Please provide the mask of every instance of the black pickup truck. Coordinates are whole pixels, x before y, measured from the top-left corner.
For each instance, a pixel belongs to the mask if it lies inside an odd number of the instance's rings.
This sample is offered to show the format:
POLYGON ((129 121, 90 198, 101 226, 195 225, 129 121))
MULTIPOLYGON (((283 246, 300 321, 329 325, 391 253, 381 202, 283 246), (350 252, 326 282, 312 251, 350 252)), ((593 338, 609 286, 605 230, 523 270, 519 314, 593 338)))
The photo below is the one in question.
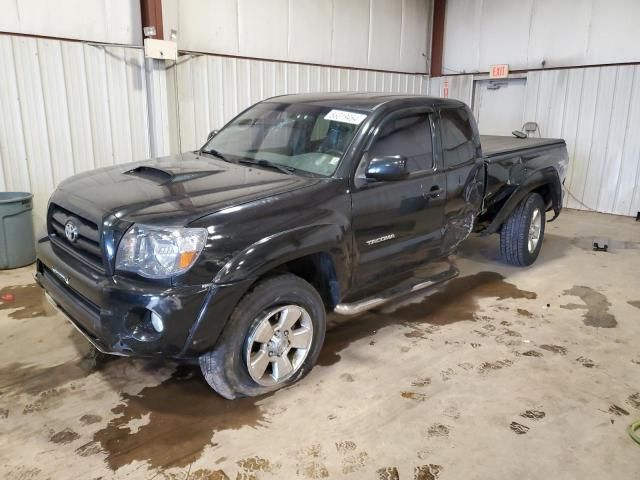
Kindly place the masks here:
POLYGON ((265 100, 242 112, 218 132, 213 132, 200 151, 86 172, 63 181, 51 197, 47 215, 48 236, 39 240, 36 278, 50 299, 99 351, 119 355, 158 356, 199 362, 205 378, 218 393, 228 398, 259 395, 297 381, 312 368, 323 346, 327 312, 354 314, 381 304, 397 295, 436 285, 458 274, 446 259, 471 232, 499 233, 502 256, 509 264, 528 266, 540 254, 547 211, 559 215, 568 157, 564 140, 480 137, 471 111, 459 101, 419 96, 339 93, 282 96, 265 100))

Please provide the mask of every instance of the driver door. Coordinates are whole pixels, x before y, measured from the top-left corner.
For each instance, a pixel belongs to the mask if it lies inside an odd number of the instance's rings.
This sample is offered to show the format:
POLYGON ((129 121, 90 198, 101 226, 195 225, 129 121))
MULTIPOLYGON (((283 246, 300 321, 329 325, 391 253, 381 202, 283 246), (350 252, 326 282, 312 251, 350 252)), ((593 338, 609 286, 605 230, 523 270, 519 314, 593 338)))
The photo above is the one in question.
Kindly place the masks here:
POLYGON ((375 135, 370 141, 356 171, 352 196, 352 224, 356 257, 354 291, 360 291, 371 286, 410 275, 418 265, 441 255, 446 179, 438 170, 434 150, 437 141, 435 133, 435 118, 431 112, 411 110, 394 113, 383 120, 375 135), (366 178, 366 169, 371 158, 390 155, 400 155, 406 157, 409 174, 405 179, 394 181, 379 181, 366 178))

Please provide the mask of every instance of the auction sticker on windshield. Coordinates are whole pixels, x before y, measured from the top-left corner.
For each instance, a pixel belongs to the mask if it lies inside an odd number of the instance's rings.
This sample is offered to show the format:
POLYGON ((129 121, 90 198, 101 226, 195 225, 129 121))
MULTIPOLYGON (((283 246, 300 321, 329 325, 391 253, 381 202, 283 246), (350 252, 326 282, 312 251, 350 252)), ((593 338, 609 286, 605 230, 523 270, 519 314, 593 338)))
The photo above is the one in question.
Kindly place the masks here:
POLYGON ((367 115, 363 114, 340 110, 334 109, 324 116, 324 119, 327 120, 358 125, 365 119, 367 115))

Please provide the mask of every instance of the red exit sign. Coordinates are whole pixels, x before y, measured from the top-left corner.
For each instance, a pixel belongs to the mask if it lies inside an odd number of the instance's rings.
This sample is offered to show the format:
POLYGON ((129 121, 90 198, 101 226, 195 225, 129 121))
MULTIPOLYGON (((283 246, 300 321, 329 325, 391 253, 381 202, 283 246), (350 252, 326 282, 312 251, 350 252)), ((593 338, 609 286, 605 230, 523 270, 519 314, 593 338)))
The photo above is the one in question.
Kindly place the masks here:
POLYGON ((490 78, 504 78, 508 77, 509 72, 509 68, 508 64, 501 64, 499 65, 492 65, 490 68, 490 78))

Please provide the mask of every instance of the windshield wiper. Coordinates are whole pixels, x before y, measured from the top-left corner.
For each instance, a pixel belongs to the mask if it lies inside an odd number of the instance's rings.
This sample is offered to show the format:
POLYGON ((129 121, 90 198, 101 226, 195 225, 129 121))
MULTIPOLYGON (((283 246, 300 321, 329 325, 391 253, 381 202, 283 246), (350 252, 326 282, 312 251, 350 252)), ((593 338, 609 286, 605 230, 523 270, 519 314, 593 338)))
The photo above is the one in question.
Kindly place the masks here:
POLYGON ((278 164, 267 160, 261 159, 241 159, 237 161, 240 163, 254 165, 270 168, 276 169, 284 173, 289 175, 293 175, 296 169, 293 167, 289 167, 278 164))
POLYGON ((209 154, 222 160, 231 163, 235 163, 234 161, 226 157, 221 153, 214 149, 201 149, 200 151, 201 155, 202 153, 209 154))

